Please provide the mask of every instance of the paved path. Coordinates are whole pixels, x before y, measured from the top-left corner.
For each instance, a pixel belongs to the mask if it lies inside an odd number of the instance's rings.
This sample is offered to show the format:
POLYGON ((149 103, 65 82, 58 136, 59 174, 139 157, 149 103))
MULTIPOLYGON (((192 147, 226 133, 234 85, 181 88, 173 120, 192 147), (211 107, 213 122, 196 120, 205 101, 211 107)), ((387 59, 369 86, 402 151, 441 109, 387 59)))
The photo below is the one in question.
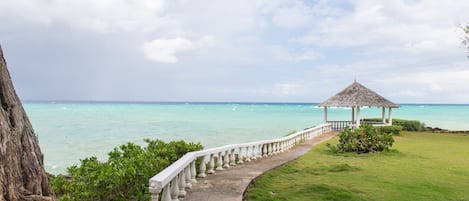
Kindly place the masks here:
POLYGON ((236 165, 222 171, 216 171, 213 175, 208 174, 206 178, 198 178, 198 183, 193 185, 192 189, 188 190, 185 198, 180 198, 180 200, 187 201, 242 201, 244 192, 252 180, 259 176, 264 172, 272 169, 297 158, 303 155, 307 152, 314 146, 331 138, 336 136, 336 132, 330 132, 316 137, 292 148, 289 150, 279 154, 254 160, 250 163, 246 163, 241 165, 236 165))

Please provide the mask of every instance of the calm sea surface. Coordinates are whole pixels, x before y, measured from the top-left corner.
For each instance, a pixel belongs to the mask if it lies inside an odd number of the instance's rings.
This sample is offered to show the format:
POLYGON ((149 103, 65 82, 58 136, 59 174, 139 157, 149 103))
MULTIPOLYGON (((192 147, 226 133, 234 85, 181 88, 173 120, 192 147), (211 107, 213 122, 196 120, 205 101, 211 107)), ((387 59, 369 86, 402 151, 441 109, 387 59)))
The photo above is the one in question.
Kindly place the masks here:
MULTIPOLYGON (((211 147, 235 143, 274 138, 282 136, 289 132, 321 124, 323 116, 323 109, 314 107, 317 104, 259 104, 237 103, 48 103, 31 102, 23 104, 39 138, 40 145, 45 157, 46 170, 52 173, 64 173, 67 167, 73 164, 78 164, 80 159, 94 155, 102 159, 106 158, 106 154, 116 146, 131 141, 143 145, 143 139, 182 140, 200 142, 206 147, 211 147)), ((469 105, 404 105, 392 111, 394 118, 413 119, 423 121, 428 126, 445 128, 455 130, 469 130, 469 105)), ((329 115, 329 120, 349 120, 351 116, 351 109, 328 109, 329 115)), ((381 117, 381 110, 377 108, 363 108, 361 112, 361 118, 376 117, 381 117)))

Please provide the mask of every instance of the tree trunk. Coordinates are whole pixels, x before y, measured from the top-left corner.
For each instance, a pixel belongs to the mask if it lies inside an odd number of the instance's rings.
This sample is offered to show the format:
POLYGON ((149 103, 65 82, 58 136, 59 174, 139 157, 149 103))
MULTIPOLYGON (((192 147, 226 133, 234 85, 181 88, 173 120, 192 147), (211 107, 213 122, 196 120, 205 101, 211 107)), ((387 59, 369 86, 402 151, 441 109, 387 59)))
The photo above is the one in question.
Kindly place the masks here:
POLYGON ((47 177, 43 163, 43 155, 40 149, 37 138, 30 122, 14 89, 1 48, 0 46, 0 140, 0 201, 12 201, 16 200, 33 201, 46 201, 55 200, 54 194, 47 177))

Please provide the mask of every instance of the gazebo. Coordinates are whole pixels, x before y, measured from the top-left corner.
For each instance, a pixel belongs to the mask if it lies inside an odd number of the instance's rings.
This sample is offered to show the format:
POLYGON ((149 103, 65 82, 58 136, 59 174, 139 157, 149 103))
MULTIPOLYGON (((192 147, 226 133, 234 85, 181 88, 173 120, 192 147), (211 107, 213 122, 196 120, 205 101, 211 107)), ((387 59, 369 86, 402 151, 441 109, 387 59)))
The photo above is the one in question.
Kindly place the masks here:
POLYGON ((324 107, 324 123, 332 123, 333 128, 337 129, 341 129, 347 126, 354 127, 359 127, 361 122, 360 117, 360 107, 382 107, 382 122, 373 122, 374 125, 392 125, 392 108, 397 108, 400 106, 383 97, 375 92, 367 88, 356 81, 332 97, 323 102, 318 105, 318 107, 324 107), (352 109, 351 121, 328 121, 327 116, 327 111, 328 107, 351 107, 352 109), (388 120, 386 123, 385 112, 386 107, 388 110, 388 120))

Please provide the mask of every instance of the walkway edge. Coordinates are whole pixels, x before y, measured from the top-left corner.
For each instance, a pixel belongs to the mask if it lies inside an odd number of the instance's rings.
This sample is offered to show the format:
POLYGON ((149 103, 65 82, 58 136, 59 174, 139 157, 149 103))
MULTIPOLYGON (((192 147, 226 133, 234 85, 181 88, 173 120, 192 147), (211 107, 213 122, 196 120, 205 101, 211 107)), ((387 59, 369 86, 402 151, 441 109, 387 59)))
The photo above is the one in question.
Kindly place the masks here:
POLYGON ((187 191, 187 195, 179 200, 190 201, 242 201, 249 187, 257 179, 267 171, 277 168, 291 161, 295 160, 309 151, 315 146, 328 140, 336 136, 338 132, 330 132, 317 136, 282 153, 255 160, 247 164, 232 166, 228 170, 220 171, 216 171, 215 174, 209 175, 205 178, 199 178, 197 184, 187 191))

